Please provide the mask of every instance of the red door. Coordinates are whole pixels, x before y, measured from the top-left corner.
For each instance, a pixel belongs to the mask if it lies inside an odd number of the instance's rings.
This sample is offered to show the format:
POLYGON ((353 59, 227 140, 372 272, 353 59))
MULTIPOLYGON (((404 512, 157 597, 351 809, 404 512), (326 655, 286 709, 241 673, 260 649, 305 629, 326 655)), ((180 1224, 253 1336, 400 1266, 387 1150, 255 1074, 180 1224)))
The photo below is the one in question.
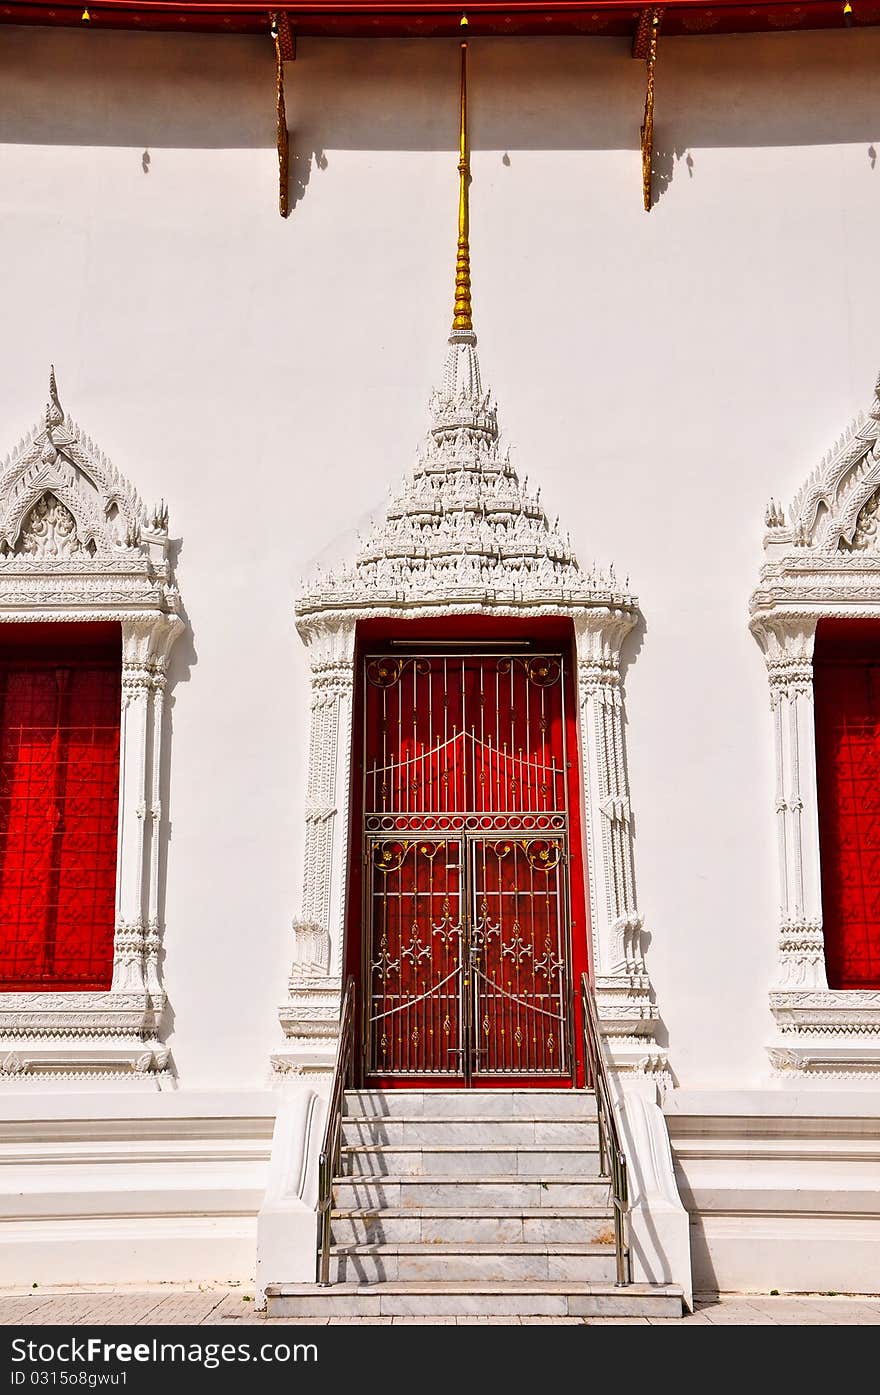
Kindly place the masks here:
POLYGON ((416 656, 368 654, 363 663, 364 762, 363 791, 364 926, 363 981, 366 1073, 375 1078, 443 1077, 465 1082, 571 1076, 571 947, 569 941, 569 795, 565 659, 561 653, 465 654, 451 652, 416 656))
POLYGON ((815 649, 815 697, 823 922, 828 983, 832 989, 880 989, 880 626, 875 622, 848 621, 844 623, 820 622, 815 649))

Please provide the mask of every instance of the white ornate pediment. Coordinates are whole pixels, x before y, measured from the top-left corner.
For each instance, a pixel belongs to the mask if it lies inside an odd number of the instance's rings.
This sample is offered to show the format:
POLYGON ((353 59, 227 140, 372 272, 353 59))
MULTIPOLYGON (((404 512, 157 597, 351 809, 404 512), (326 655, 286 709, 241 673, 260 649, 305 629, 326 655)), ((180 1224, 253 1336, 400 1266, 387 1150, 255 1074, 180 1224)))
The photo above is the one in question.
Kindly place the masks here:
POLYGON ((40 420, 0 467, 0 590, 4 604, 38 605, 48 610, 95 601, 99 606, 124 610, 148 608, 176 609, 176 595, 168 572, 168 514, 164 504, 147 510, 136 491, 61 406, 53 368, 50 372, 48 401, 40 420))
POLYGON ((880 382, 878 378, 872 404, 867 417, 862 413, 852 422, 797 492, 788 512, 788 526, 778 505, 772 499, 765 518, 768 529, 765 545, 775 548, 787 544, 829 555, 860 545, 856 538, 861 513, 880 487, 880 382))
POLYGON ((301 595, 296 610, 301 631, 306 632, 320 613, 353 611, 365 614, 462 612, 484 610, 499 613, 569 614, 585 607, 614 605, 633 615, 636 603, 617 583, 613 571, 585 573, 580 568, 569 538, 547 515, 539 497, 517 473, 501 443, 496 407, 482 385, 475 335, 471 330, 452 330, 442 380, 431 400, 431 425, 416 464, 361 547, 353 563, 315 580, 301 595))
POLYGON ((807 477, 787 511, 773 498, 765 511, 765 563, 751 605, 753 615, 762 615, 776 608, 794 606, 818 613, 852 613, 852 607, 880 605, 880 541, 878 537, 878 511, 880 507, 880 378, 868 416, 860 414, 807 477))

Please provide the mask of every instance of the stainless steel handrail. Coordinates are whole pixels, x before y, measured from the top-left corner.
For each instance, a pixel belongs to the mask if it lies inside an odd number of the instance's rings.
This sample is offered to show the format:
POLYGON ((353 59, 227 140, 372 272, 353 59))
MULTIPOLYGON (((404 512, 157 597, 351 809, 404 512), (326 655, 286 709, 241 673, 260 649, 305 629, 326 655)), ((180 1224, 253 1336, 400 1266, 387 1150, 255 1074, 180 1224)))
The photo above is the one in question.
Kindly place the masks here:
POLYGON ((583 973, 581 981, 586 1074, 588 1087, 593 1089, 596 1097, 599 1141, 600 1173, 610 1175, 614 1217, 617 1287, 631 1283, 631 1256, 628 1237, 628 1222, 629 1202, 626 1158, 622 1148, 614 1110, 594 996, 587 975, 583 973))
POLYGON ((344 1096, 351 1074, 354 1051, 355 1023, 355 980, 350 976, 346 983, 340 1014, 339 1036, 324 1135, 318 1166, 319 1192, 317 1210, 317 1283, 322 1286, 330 1286, 330 1241, 333 1180, 339 1165, 344 1096))

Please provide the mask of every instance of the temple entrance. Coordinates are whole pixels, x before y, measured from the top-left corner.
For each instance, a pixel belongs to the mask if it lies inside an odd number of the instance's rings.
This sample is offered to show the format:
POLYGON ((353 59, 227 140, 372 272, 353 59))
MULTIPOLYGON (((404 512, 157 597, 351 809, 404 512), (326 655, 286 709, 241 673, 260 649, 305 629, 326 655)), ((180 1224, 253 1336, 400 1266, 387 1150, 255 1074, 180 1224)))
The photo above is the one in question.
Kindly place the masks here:
POLYGON ((566 658, 562 652, 526 652, 367 653, 362 658, 363 766, 363 903, 362 986, 365 1075, 389 1083, 434 1077, 466 1084, 572 1076, 570 861, 570 741, 566 658))

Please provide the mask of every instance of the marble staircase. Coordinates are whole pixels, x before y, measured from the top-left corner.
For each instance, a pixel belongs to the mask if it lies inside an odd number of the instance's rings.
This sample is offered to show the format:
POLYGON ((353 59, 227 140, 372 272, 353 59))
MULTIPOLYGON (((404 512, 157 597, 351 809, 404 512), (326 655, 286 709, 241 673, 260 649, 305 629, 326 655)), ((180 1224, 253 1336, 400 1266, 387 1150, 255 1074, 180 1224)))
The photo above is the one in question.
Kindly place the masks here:
POLYGON ((339 1175, 334 1180, 330 1288, 311 1284, 278 1284, 267 1287, 267 1315, 302 1319, 391 1315, 426 1316, 678 1316, 682 1310, 681 1290, 674 1285, 616 1284, 613 1214, 608 1177, 600 1174, 595 1098, 590 1091, 532 1090, 355 1090, 346 1092, 339 1175))

